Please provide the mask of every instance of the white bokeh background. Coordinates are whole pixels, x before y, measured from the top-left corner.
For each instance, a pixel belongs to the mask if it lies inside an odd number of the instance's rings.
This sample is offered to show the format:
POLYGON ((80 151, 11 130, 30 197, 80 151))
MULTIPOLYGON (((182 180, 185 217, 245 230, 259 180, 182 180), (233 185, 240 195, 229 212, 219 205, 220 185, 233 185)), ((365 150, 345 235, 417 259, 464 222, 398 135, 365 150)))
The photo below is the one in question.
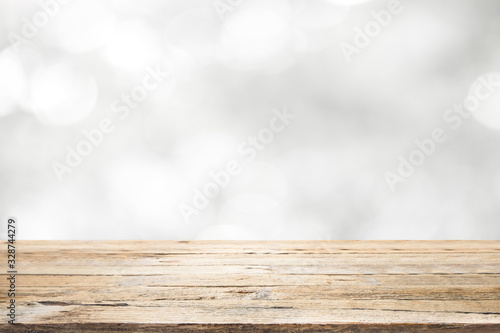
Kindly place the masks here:
POLYGON ((434 0, 402 1, 403 10, 348 64, 338 45, 352 41, 356 30, 372 20, 371 12, 386 9, 388 1, 306 0, 165 0, 125 0, 16 1, 0 1, 0 218, 17 217, 20 230, 19 239, 496 239, 500 238, 500 95, 499 91, 453 131, 443 121, 443 114, 456 103, 462 103, 481 75, 500 72, 500 3, 494 0, 434 0), (191 204, 195 188, 201 188, 210 180, 209 173, 223 169, 229 160, 238 158, 237 145, 267 126, 275 109, 288 108, 297 117, 264 148, 200 213, 186 222, 178 211, 181 203, 191 204), (407 156, 415 147, 414 140, 428 137, 435 127, 445 128, 448 137, 412 176, 391 192, 383 173, 397 170, 399 155, 407 156), (111 118, 116 128, 60 182, 53 171, 52 162, 64 162, 68 146, 74 148, 84 137, 81 131, 96 128, 103 118, 111 118), (113 102, 142 82, 148 67, 166 70, 170 75, 123 119, 111 111, 113 102), (23 36, 25 25, 45 7, 53 9, 55 15, 21 44, 12 45, 12 34, 23 36), (220 16, 220 2, 232 9, 220 16))

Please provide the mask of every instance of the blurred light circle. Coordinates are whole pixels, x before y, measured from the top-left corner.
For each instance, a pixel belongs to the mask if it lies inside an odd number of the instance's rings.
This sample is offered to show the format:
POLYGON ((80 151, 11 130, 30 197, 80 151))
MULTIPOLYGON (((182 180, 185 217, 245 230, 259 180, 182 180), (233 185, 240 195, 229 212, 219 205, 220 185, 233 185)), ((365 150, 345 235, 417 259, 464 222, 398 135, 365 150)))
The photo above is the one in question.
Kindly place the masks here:
POLYGON ((215 47, 219 40, 220 28, 221 23, 215 12, 213 7, 209 6, 205 6, 187 10, 182 12, 171 19, 166 27, 164 31, 164 38, 165 42, 168 47, 173 46, 182 49, 197 61, 206 63, 213 56, 215 47))
POLYGON ((117 26, 116 32, 109 42, 106 46, 104 51, 107 58, 111 64, 121 69, 129 70, 142 70, 147 66, 160 59, 162 51, 161 48, 161 35, 144 21, 136 19, 120 22, 117 26))
POLYGON ((71 125, 81 121, 90 114, 95 105, 97 97, 97 86, 95 81, 92 76, 87 73, 82 69, 77 69, 73 64, 66 62, 61 62, 37 69, 30 79, 29 86, 29 106, 31 110, 42 123, 62 126, 71 125))
POLYGON ((350 7, 341 3, 336 3, 324 0, 311 1, 303 0, 293 1, 294 9, 294 21, 299 27, 309 29, 326 29, 342 22, 346 18, 350 11, 350 7))
POLYGON ((229 13, 225 17, 217 50, 215 57, 219 62, 232 69, 247 71, 259 70, 269 74, 284 71, 295 63, 293 33, 291 25, 292 9, 288 1, 280 0, 271 1, 259 0, 254 0, 240 3, 229 13))
POLYGON ((266 203, 282 202, 288 194, 288 187, 287 180, 283 172, 272 164, 262 161, 254 161, 242 166, 242 172, 232 178, 229 186, 222 192, 227 199, 233 199, 244 194, 248 200, 247 203, 254 202, 256 210, 264 210, 272 206, 266 206, 266 203), (274 201, 264 201, 264 197, 270 197, 274 201))
POLYGON ((6 116, 15 110, 17 104, 25 95, 26 84, 25 73, 23 66, 18 56, 11 48, 7 48, 0 53, 0 117, 6 116))
POLYGON ((60 11, 61 19, 57 21, 58 23, 57 31, 60 44, 65 50, 72 52, 85 52, 93 50, 104 44, 112 35, 114 31, 116 22, 116 18, 112 10, 107 6, 106 2, 95 0, 87 0, 83 1, 76 1, 69 4, 60 11))
POLYGON ((489 73, 482 75, 472 84, 467 98, 464 103, 466 107, 472 114, 478 122, 485 126, 493 129, 500 130, 500 73, 489 73))
POLYGON ((221 41, 223 45, 227 50, 229 55, 234 58, 241 58, 249 60, 257 60, 268 56, 276 52, 285 46, 289 40, 291 35, 291 30, 289 24, 281 14, 275 11, 263 8, 259 9, 255 8, 249 8, 251 9, 239 10, 225 21, 221 35, 221 41))
POLYGON ((250 231, 243 227, 235 225, 227 224, 219 224, 207 227, 197 234, 195 238, 197 240, 253 240, 257 239, 256 235, 250 231))

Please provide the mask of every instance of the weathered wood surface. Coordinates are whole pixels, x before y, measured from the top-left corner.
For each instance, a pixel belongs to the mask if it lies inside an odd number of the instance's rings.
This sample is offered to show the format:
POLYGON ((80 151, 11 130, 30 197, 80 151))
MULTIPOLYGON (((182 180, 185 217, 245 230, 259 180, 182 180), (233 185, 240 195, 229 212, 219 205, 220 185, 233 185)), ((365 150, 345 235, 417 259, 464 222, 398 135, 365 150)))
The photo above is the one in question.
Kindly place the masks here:
MULTIPOLYGON (((0 282, 1 332, 118 332, 123 331, 146 332, 383 332, 500 332, 500 241, 275 241, 271 242, 231 241, 16 241, 18 277, 16 283, 17 325, 6 325, 7 284, 5 263, 0 282)), ((3 257, 7 262, 6 243, 1 242, 3 257)))

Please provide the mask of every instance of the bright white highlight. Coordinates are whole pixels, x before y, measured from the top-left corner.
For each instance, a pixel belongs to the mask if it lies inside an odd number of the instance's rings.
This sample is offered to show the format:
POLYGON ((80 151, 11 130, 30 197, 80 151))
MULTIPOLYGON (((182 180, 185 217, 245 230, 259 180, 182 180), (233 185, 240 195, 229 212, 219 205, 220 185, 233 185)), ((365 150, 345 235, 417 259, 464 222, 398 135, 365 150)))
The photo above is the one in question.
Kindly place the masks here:
POLYGON ((112 35, 115 28, 116 20, 114 13, 108 8, 105 2, 94 0, 87 0, 70 3, 61 13, 61 19, 58 23, 56 30, 60 44, 65 50, 72 52, 85 52, 93 50, 104 44, 112 35))
POLYGON ((18 56, 9 48, 0 53, 0 109, 0 118, 7 115, 14 111, 18 103, 24 95, 26 84, 24 69, 18 56))
POLYGON ((29 107, 39 120, 47 124, 63 126, 76 124, 81 121, 90 114, 94 107, 97 97, 97 86, 93 78, 69 63, 61 62, 36 71, 31 78, 29 94, 30 94, 29 107))
POLYGON ((161 36, 151 27, 143 21, 139 20, 129 20, 118 24, 117 31, 113 38, 105 49, 105 55, 111 64, 121 69, 130 70, 142 70, 149 65, 161 57, 161 36))

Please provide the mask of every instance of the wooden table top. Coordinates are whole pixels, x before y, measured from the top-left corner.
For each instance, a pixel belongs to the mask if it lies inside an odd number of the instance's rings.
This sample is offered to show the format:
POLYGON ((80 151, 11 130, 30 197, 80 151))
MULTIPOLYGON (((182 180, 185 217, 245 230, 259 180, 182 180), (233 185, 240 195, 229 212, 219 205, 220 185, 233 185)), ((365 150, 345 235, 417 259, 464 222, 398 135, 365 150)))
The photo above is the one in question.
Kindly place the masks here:
POLYGON ((431 332, 500 332, 500 241, 16 241, 16 325, 7 324, 8 287, 7 242, 1 244, 4 261, 0 284, 1 332, 199 332, 431 332))

